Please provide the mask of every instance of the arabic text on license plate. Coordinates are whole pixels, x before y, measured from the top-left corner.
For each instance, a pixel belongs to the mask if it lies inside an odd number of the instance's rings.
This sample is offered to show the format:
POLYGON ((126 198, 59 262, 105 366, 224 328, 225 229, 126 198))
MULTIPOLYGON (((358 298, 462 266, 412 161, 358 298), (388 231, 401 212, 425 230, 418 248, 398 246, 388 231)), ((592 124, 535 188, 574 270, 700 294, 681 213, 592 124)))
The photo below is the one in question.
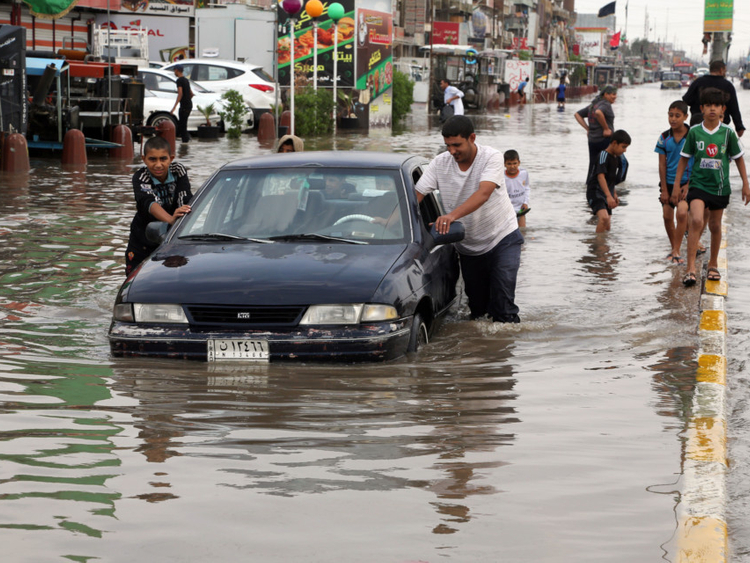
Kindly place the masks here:
POLYGON ((207 343, 208 347, 207 356, 208 361, 239 360, 269 360, 268 342, 263 340, 225 339, 209 339, 207 343))

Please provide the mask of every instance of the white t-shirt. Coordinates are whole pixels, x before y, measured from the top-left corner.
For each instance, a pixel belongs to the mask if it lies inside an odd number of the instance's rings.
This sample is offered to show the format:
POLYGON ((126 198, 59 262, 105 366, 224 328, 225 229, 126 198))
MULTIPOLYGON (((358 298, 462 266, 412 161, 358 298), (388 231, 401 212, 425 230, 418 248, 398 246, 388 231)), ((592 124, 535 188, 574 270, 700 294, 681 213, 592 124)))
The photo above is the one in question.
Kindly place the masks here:
POLYGON ((478 190, 480 182, 487 181, 494 183, 497 187, 483 205, 473 212, 458 220, 464 224, 466 233, 463 241, 455 245, 461 254, 474 255, 481 255, 492 249, 506 236, 518 228, 516 214, 508 196, 504 181, 504 162, 503 155, 495 149, 477 144, 477 152, 471 167, 465 172, 460 170, 452 155, 447 151, 437 156, 426 169, 416 186, 418 192, 425 195, 439 189, 441 198, 448 212, 453 211, 478 190))
POLYGON ((519 169, 519 172, 517 176, 512 178, 506 175, 505 176, 505 183, 510 200, 516 212, 518 212, 523 204, 530 205, 530 186, 528 174, 525 169, 519 169))
POLYGON ((444 92, 444 103, 448 103, 449 99, 455 96, 458 96, 458 99, 454 100, 450 103, 454 109, 454 115, 464 115, 464 108, 462 100, 464 93, 454 86, 448 85, 444 92))

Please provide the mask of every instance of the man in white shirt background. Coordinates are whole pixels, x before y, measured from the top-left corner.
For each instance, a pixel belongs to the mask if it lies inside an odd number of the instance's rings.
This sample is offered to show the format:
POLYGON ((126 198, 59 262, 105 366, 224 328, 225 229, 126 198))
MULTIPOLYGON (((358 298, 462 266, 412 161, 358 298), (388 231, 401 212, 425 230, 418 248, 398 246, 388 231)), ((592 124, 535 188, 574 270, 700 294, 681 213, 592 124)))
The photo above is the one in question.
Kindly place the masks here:
POLYGON ((453 115, 464 115, 464 108, 462 100, 464 93, 456 87, 451 85, 449 79, 441 79, 440 83, 440 87, 443 91, 444 95, 444 104, 453 106, 453 115))

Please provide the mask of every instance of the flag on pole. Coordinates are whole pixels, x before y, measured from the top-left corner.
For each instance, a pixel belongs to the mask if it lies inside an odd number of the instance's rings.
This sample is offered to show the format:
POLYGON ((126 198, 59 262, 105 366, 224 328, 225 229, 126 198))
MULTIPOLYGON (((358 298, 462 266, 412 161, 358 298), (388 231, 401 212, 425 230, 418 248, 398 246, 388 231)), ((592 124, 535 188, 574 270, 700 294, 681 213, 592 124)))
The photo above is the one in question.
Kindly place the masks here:
POLYGON ((604 17, 615 13, 616 0, 605 5, 600 9, 598 13, 598 17, 604 17))
POLYGON ((619 47, 620 43, 621 36, 621 32, 617 32, 617 33, 613 35, 610 41, 610 47, 613 51, 619 47))
POLYGON ((78 0, 23 0, 29 7, 30 12, 33 16, 45 19, 57 19, 64 16, 77 4, 78 0))

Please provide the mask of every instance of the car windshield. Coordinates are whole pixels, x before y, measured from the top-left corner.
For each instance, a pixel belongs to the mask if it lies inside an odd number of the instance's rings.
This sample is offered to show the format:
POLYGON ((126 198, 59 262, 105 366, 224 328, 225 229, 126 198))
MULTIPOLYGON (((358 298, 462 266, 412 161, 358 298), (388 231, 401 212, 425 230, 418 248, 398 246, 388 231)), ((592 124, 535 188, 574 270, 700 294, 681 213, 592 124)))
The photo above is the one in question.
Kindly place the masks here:
POLYGON ((662 76, 662 80, 680 80, 681 76, 679 72, 664 72, 662 76))
POLYGON ((383 244, 406 240, 411 234, 404 185, 398 170, 368 170, 315 167, 317 168, 221 170, 200 193, 192 205, 192 211, 181 224, 176 234, 179 241, 199 240, 219 242, 229 240, 256 242, 285 242, 347 244, 383 244))

